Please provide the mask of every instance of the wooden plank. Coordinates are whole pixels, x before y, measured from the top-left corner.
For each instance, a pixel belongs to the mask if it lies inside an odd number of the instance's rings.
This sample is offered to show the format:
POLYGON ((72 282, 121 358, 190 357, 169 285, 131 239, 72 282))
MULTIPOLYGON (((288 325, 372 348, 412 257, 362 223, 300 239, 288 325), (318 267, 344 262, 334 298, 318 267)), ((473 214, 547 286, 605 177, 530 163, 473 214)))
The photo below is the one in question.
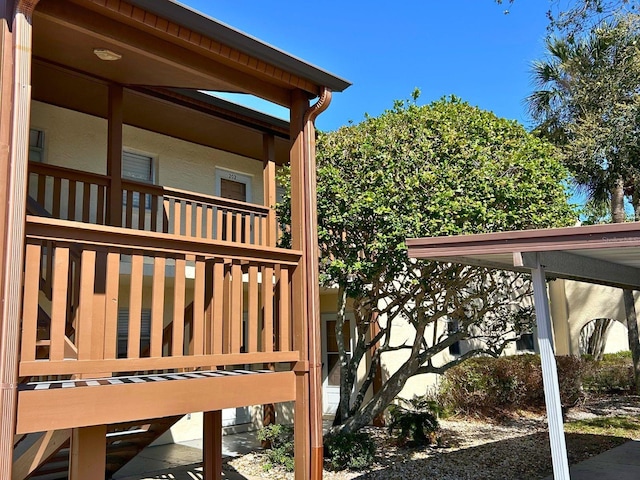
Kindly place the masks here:
POLYGON ((46 204, 46 183, 47 177, 43 174, 38 174, 37 189, 37 202, 44 208, 46 204))
POLYGON ((126 204, 125 221, 125 225, 123 225, 127 228, 132 228, 133 212, 133 202, 134 192, 131 190, 126 190, 126 204))
POLYGON ((87 426, 98 424, 102 425, 184 414, 200 411, 209 411, 268 403, 286 402, 295 399, 295 376, 293 372, 273 372, 275 373, 229 376, 210 378, 101 386, 22 391, 18 393, 17 434, 87 426), (124 409, 122 399, 128 399, 124 409))
POLYGON ((226 230, 224 233, 226 234, 224 240, 231 242, 233 241, 233 214, 231 210, 227 210, 226 213, 226 230))
POLYGON ((216 207, 216 226, 215 231, 216 233, 214 238, 220 241, 224 240, 223 235, 223 210, 220 206, 216 207))
POLYGON ((181 220, 182 202, 175 198, 173 208, 173 219, 174 229, 172 233, 175 235, 182 235, 182 218, 181 220))
POLYGON ((203 441, 204 445, 203 452, 203 468, 204 480, 222 480, 222 410, 213 411, 204 412, 203 419, 203 441))
MULTIPOLYGON (((107 254, 105 297, 105 310, 104 315, 105 319, 104 336, 104 353, 105 359, 113 359, 117 358, 117 327, 120 267, 120 253, 114 250, 110 250, 107 254)), ((103 370, 107 372, 112 370, 103 370)))
POLYGON ((134 253, 131 257, 131 270, 130 287, 129 308, 128 331, 127 358, 140 358, 140 352, 141 320, 142 315, 143 275, 143 263, 144 257, 138 253, 134 253))
POLYGON ((214 208, 213 206, 206 206, 206 221, 205 238, 210 239, 215 238, 213 218, 214 208))
POLYGON ((72 221, 76 221, 76 196, 77 182, 73 180, 69 180, 68 196, 67 205, 68 206, 67 213, 67 218, 72 221))
POLYGON ((52 212, 52 216, 57 219, 60 219, 61 197, 61 178, 55 176, 53 183, 53 195, 52 212))
POLYGON ((186 200, 185 209, 185 235, 189 237, 193 236, 192 224, 193 220, 193 207, 192 202, 186 200))
POLYGON ((203 228, 202 229, 203 215, 203 205, 199 204, 195 204, 195 223, 196 221, 195 230, 195 236, 198 238, 202 238, 202 234, 203 228))
POLYGON ((40 276, 41 244, 29 242, 26 246, 25 263, 25 273, 23 301, 21 352, 21 361, 31 361, 35 360, 37 332, 38 306, 39 308, 38 296, 40 276))
POLYGON ((146 210, 146 193, 139 192, 138 215, 138 224, 137 228, 140 230, 145 230, 146 210))
POLYGON ((247 352, 258 352, 258 333, 259 328, 258 324, 259 302, 258 266, 253 264, 248 267, 248 318, 247 333, 248 339, 247 352))
POLYGON ((106 424, 83 427, 73 429, 71 435, 71 442, 69 460, 69 480, 103 480, 106 464, 106 438, 107 428, 106 424))
POLYGON ((281 268, 280 272, 279 287, 279 310, 278 314, 279 320, 279 350, 289 350, 291 347, 291 327, 290 304, 290 292, 289 271, 285 268, 281 268))
POLYGON ((222 340, 223 344, 221 352, 226 354, 231 353, 232 312, 231 293, 232 289, 231 264, 225 264, 224 271, 223 296, 223 316, 222 314, 223 321, 222 340))
POLYGON ((54 256, 53 289, 51 312, 51 335, 50 360, 64 360, 64 344, 66 321, 68 284, 69 264, 69 246, 57 245, 54 256))
POLYGON ((205 367, 210 366, 223 366, 245 364, 292 362, 299 360, 299 352, 295 351, 286 352, 282 351, 267 353, 261 352, 255 353, 196 355, 177 357, 166 356, 158 358, 116 359, 73 361, 66 360, 58 361, 44 361, 38 360, 20 363, 20 376, 37 376, 60 375, 91 374, 103 372, 124 372, 205 367))
POLYGON ((205 282, 206 278, 205 271, 205 261, 201 258, 197 258, 195 268, 194 296, 193 305, 192 339, 193 343, 193 355, 202 355, 204 352, 204 324, 205 302, 205 282))
MULTIPOLYGON (((96 251, 96 257, 95 280, 93 300, 93 308, 92 335, 91 358, 96 359, 104 358, 105 317, 106 287, 107 251, 96 251)), ((109 372, 105 372, 105 377, 112 374, 109 372)))
POLYGON ((78 352, 78 359, 83 360, 92 359, 92 346, 93 310, 96 260, 96 251, 86 249, 82 251, 80 279, 79 298, 78 312, 76 330, 76 344, 78 352))
POLYGON ((184 349, 184 327, 185 305, 185 291, 186 287, 185 276, 185 271, 186 263, 184 258, 175 258, 174 296, 173 325, 172 332, 172 337, 171 356, 182 356, 184 349))
POLYGON ((234 262, 231 267, 232 271, 231 300, 231 353, 240 353, 243 342, 243 278, 242 265, 238 262, 234 262))
POLYGON ((91 183, 83 183, 83 199, 82 212, 83 210, 82 216, 83 222, 88 223, 90 222, 90 216, 92 204, 91 201, 91 183))
POLYGON ((242 228, 243 238, 243 243, 253 243, 251 240, 252 227, 251 216, 250 214, 244 214, 243 217, 243 224, 242 228))
POLYGON ((262 267, 262 288, 263 310, 262 314, 263 322, 263 351, 268 352, 273 352, 274 342, 273 328, 274 324, 274 293, 273 276, 274 272, 273 267, 269 266, 262 267))
POLYGON ((170 227, 171 207, 171 203, 170 199, 164 198, 163 201, 163 215, 162 228, 162 232, 166 233, 170 233, 170 227))
POLYGON ((162 357, 163 337, 164 303, 165 288, 166 264, 165 258, 157 255, 154 259, 154 267, 152 285, 152 301, 151 326, 150 357, 162 357))
POLYGON ((233 240, 238 243, 244 243, 243 230, 243 216, 242 212, 236 212, 235 217, 235 222, 234 228, 235 230, 233 240))
POLYGON ((213 264, 213 286, 214 290, 213 295, 213 324, 212 333, 213 339, 212 343, 213 347, 212 353, 217 354, 223 354, 224 325, 225 291, 226 278, 224 262, 218 261, 213 264))
POLYGON ((45 432, 13 463, 12 480, 24 480, 32 473, 43 463, 62 448, 70 440, 71 434, 71 429, 63 429, 65 430, 49 431, 45 432))
MULTIPOLYGON (((105 206, 105 194, 106 190, 104 186, 98 184, 97 189, 97 213, 96 218, 97 224, 101 225, 105 224, 105 214, 104 210, 105 206)), ((84 183, 86 189, 90 184, 84 183)))
POLYGON ((157 227, 158 211, 158 196, 156 195, 151 195, 151 212, 150 229, 153 233, 157 231, 157 227))

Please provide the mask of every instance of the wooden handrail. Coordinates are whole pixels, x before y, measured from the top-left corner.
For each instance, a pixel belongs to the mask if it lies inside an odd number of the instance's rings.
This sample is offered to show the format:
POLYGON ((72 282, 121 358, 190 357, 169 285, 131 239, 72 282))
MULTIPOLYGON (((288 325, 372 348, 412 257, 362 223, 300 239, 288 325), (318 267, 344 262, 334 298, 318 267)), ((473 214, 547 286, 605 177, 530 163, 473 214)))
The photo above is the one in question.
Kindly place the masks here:
POLYGON ((210 204, 248 213, 252 213, 256 214, 265 215, 269 214, 270 208, 265 206, 238 201, 221 197, 214 196, 192 192, 168 187, 163 187, 165 193, 165 197, 188 200, 210 204))
POLYGON ((111 184, 108 176, 54 165, 34 162, 29 162, 29 173, 63 178, 71 180, 95 184, 97 185, 108 186, 111 184))
POLYGON ((147 251, 155 253, 161 252, 208 257, 220 257, 251 262, 256 261, 262 262, 267 261, 287 265, 297 265, 302 255, 301 251, 255 245, 161 233, 91 224, 33 216, 27 216, 26 234, 28 238, 71 243, 84 243, 102 246, 106 248, 111 247, 129 250, 147 251))

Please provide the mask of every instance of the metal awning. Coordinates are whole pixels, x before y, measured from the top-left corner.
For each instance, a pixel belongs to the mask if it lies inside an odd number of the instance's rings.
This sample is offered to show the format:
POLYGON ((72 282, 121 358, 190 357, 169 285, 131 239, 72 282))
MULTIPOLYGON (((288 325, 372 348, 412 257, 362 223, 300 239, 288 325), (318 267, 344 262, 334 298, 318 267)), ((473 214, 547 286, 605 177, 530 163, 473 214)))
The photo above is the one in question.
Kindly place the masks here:
POLYGON ((547 229, 442 237, 407 239, 409 257, 414 258, 458 263, 532 273, 539 347, 541 360, 554 475, 555 480, 570 480, 556 365, 554 356, 553 337, 546 285, 546 277, 563 278, 624 288, 640 290, 640 222, 630 223, 547 229))

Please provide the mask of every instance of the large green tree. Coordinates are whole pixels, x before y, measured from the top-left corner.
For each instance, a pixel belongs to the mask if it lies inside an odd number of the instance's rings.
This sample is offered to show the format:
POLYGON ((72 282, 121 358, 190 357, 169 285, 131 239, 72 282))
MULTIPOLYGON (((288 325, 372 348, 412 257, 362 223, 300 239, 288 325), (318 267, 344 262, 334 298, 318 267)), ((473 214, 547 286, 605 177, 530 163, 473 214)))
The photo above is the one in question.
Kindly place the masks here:
MULTIPOLYGON (((438 236, 570 225, 574 218, 562 183, 566 176, 565 168, 555 159, 553 147, 525 131, 518 123, 502 119, 452 97, 419 107, 414 101, 400 102, 377 118, 367 118, 361 123, 320 135, 317 142, 319 239, 321 254, 321 281, 323 286, 338 289, 336 335, 340 356, 341 399, 335 428, 352 432, 371 422, 400 392, 409 378, 422 373, 438 373, 480 352, 499 356, 506 344, 531 327, 532 311, 521 302, 530 292, 528 279, 503 272, 445 263, 409 260, 404 242, 407 237, 438 236), (402 359, 400 368, 388 374, 380 388, 367 397, 384 357, 393 355, 402 359), (343 329, 348 308, 353 311, 356 327, 355 348, 349 353, 343 329), (438 355, 460 340, 468 340, 469 350, 454 358, 438 355), (358 370, 366 369, 365 377, 358 379, 358 370)), ((286 222, 286 208, 281 208, 282 219, 286 222)))
MULTIPOLYGON (((586 190, 591 203, 597 206, 607 204, 613 223, 626 221, 625 199, 633 205, 636 220, 640 220, 640 20, 636 14, 619 11, 611 13, 608 19, 599 23, 586 23, 580 18, 566 24, 564 36, 547 38, 547 57, 534 63, 533 73, 538 89, 528 99, 532 115, 538 124, 538 131, 561 147, 565 164, 569 167, 575 182, 586 190)), ((629 345, 634 359, 636 387, 640 389, 640 348, 633 292, 625 289, 624 297, 629 337, 629 345)))

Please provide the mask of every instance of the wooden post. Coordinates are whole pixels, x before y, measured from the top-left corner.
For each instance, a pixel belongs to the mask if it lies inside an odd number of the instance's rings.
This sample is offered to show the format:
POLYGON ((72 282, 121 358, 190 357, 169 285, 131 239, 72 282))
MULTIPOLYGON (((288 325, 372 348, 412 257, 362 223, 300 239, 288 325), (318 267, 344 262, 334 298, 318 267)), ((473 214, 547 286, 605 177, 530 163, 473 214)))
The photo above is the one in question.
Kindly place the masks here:
POLYGON ((106 425, 99 425, 90 427, 76 428, 72 429, 70 454, 69 477, 70 480, 102 480, 105 478, 106 462, 106 425))
POLYGON ((108 112, 108 134, 107 157, 107 175, 110 179, 108 199, 107 221, 110 226, 122 226, 122 157, 123 113, 123 89, 121 85, 115 84, 109 84, 108 112))
POLYGON ((221 480, 222 476, 222 410, 204 412, 203 439, 203 458, 204 480, 221 480))
POLYGON ((551 447, 554 480, 570 480, 564 430, 556 362, 554 354, 552 330, 546 286, 545 272, 543 267, 537 260, 537 268, 531 269, 534 291, 534 301, 540 354, 543 376, 543 382, 547 415, 549 428, 549 436, 551 447))
POLYGON ((293 249, 303 250, 303 258, 292 274, 292 297, 294 328, 294 349, 300 352, 301 368, 296 369, 296 393, 294 423, 295 439, 295 480, 306 480, 310 479, 310 439, 308 349, 307 294, 307 278, 305 257, 306 239, 305 194, 305 179, 304 166, 305 154, 304 131, 304 116, 308 107, 308 101, 304 92, 297 90, 292 93, 292 102, 290 112, 291 145, 290 154, 291 178, 291 236, 293 249))
POLYGON ((0 314, 0 479, 11 479, 13 456, 13 444, 16 421, 20 313, 24 243, 28 157, 28 143, 31 91, 31 58, 32 40, 31 17, 38 0, 20 1, 0 0, 0 218, 3 226, 10 225, 0 236, 0 291, 2 307, 0 314))
POLYGON ((272 247, 276 246, 277 238, 277 224, 275 211, 273 208, 276 203, 276 183, 275 160, 275 153, 274 136, 269 134, 263 134, 263 179, 264 205, 270 208, 267 220, 267 225, 265 243, 268 246, 272 247))

